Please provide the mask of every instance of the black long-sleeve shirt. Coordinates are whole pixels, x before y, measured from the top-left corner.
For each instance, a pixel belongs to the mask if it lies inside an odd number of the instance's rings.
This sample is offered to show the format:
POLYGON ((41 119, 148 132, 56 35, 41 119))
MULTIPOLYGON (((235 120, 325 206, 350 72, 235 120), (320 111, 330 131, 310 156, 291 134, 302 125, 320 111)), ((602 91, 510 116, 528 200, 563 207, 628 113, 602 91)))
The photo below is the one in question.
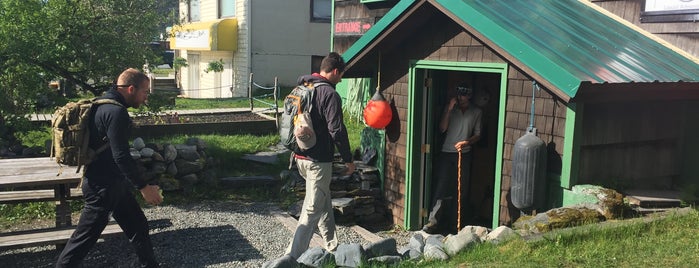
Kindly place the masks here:
POLYGON ((301 157, 308 158, 314 161, 321 162, 333 162, 334 148, 337 148, 342 158, 343 162, 347 163, 352 162, 352 158, 347 130, 343 120, 342 102, 332 83, 320 75, 314 74, 299 77, 298 82, 300 84, 307 82, 317 83, 322 82, 327 83, 316 87, 312 103, 311 118, 316 137, 316 145, 302 153, 297 154, 301 157))
POLYGON ((127 110, 128 106, 123 96, 115 90, 110 90, 101 98, 112 99, 122 104, 124 107, 113 104, 102 104, 93 109, 93 115, 89 125, 90 129, 90 147, 96 150, 105 144, 105 137, 109 144, 106 150, 99 154, 93 162, 88 164, 85 175, 90 182, 107 186, 119 180, 127 179, 138 189, 145 187, 146 183, 138 169, 135 160, 130 156, 129 141, 132 122, 127 110))

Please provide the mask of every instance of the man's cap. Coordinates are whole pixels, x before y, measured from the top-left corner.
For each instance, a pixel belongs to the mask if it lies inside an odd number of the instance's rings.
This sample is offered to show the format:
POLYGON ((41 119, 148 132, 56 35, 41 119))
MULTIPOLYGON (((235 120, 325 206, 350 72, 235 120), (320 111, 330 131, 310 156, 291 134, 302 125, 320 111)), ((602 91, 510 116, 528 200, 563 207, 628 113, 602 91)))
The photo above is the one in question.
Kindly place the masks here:
POLYGON ((465 84, 461 84, 456 87, 456 94, 459 95, 464 96, 469 95, 473 93, 473 89, 465 84))
POLYGON ((298 145, 300 149, 305 150, 312 148, 316 143, 316 136, 314 132, 310 127, 306 126, 297 126, 294 130, 294 134, 296 138, 297 142, 298 145))

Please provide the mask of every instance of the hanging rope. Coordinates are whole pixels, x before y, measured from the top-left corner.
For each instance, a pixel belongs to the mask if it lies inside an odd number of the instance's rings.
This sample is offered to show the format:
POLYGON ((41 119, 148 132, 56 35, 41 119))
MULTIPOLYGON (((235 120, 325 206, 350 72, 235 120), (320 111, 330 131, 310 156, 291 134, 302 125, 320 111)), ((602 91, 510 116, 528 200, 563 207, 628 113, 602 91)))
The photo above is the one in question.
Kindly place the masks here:
POLYGON ((381 73, 381 52, 379 52, 378 59, 378 63, 377 80, 377 84, 376 91, 380 91, 381 73))
POLYGON ((532 99, 531 104, 530 123, 529 127, 527 130, 529 131, 533 129, 534 128, 534 124, 535 116, 534 117, 535 111, 535 95, 536 91, 540 90, 540 89, 536 81, 533 81, 532 84, 532 99))

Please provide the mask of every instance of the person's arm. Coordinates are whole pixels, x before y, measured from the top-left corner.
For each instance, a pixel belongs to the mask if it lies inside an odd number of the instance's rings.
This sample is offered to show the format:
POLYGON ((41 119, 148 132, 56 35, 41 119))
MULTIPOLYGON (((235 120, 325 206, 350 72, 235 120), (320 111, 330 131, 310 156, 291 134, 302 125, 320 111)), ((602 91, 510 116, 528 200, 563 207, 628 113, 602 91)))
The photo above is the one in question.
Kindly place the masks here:
POLYGON ((330 94, 326 94, 324 99, 322 101, 323 112, 327 122, 328 130, 333 140, 333 144, 337 147, 343 161, 348 169, 346 173, 350 174, 354 172, 355 166, 353 162, 350 147, 347 130, 343 120, 343 115, 340 96, 334 90, 330 94))
POLYGON ((130 126, 131 122, 127 110, 120 107, 116 111, 106 114, 107 117, 105 121, 107 128, 106 132, 112 152, 112 156, 120 171, 136 188, 140 190, 147 203, 154 204, 158 204, 163 201, 157 185, 148 185, 138 170, 135 160, 131 156, 129 146, 130 126))
POLYGON ((474 116, 473 134, 469 137, 467 138, 463 141, 458 142, 455 146, 458 152, 459 151, 465 147, 474 144, 480 140, 481 139, 482 119, 481 121, 482 116, 482 112, 478 109, 476 113, 474 116))
POLYGON ((454 97, 455 98, 451 98, 444 111, 441 117, 440 124, 439 123, 440 132, 444 134, 447 130, 449 126, 449 121, 451 113, 454 108, 456 104, 456 98, 454 97))

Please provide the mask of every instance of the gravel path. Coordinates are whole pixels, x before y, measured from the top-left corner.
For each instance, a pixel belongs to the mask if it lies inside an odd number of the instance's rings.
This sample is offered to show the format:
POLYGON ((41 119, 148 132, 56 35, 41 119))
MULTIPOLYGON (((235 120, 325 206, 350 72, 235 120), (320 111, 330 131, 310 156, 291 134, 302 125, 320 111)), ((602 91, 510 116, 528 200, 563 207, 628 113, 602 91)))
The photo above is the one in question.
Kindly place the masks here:
MULTIPOLYGON (((293 233, 274 217, 274 213, 279 211, 275 204, 265 203, 245 203, 234 201, 205 201, 200 203, 187 205, 150 207, 143 209, 150 223, 151 233, 156 255, 163 267, 260 267, 264 262, 282 256, 293 233)), ((126 238, 122 236, 115 236, 95 245, 84 261, 84 267, 136 267, 136 257, 126 238)), ((53 246, 18 249, 0 252, 0 262, 3 267, 52 267, 58 254, 53 246)), ((369 242, 347 226, 338 226, 337 234, 340 243, 359 243, 366 246, 369 242)), ((399 247, 407 243, 409 232, 389 233, 381 236, 391 236, 397 239, 399 247)))

